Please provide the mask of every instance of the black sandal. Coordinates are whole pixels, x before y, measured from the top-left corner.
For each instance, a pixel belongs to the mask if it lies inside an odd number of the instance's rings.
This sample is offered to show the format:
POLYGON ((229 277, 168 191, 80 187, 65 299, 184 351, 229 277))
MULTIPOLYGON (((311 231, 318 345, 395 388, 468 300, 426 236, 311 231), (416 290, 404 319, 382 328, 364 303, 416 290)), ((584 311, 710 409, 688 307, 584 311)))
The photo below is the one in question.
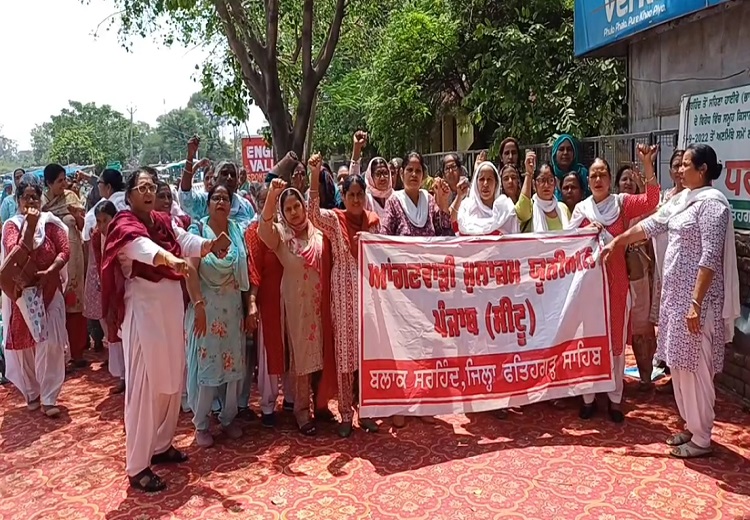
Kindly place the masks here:
POLYGON ((152 493, 164 490, 166 487, 166 483, 149 468, 147 468, 135 476, 128 478, 131 487, 138 490, 148 493, 152 493))
POLYGON ((188 455, 185 453, 178 450, 171 445, 170 448, 164 452, 156 455, 152 456, 151 461, 151 465, 168 464, 177 464, 186 462, 188 459, 188 455))
POLYGON ((322 423, 336 423, 338 422, 334 414, 327 408, 324 409, 316 410, 314 414, 315 421, 322 423))
POLYGON ((299 427, 299 430, 303 435, 308 436, 315 436, 317 432, 316 429, 315 425, 313 422, 309 422, 304 425, 299 427))

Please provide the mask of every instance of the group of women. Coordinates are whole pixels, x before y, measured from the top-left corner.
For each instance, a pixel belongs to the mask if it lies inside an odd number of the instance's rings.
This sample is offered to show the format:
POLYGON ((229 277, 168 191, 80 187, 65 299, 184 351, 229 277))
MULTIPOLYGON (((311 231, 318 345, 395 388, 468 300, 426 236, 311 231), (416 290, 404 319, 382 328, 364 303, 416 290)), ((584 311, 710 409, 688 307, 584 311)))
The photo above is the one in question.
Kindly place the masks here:
MULTIPOLYGON (((25 397, 29 409, 58 416, 57 398, 64 379, 66 355, 79 362, 88 339, 85 320, 99 320, 109 347, 109 369, 118 382, 112 391, 125 393, 126 471, 132 486, 148 492, 161 490, 167 484, 151 470, 153 465, 184 462, 188 456, 172 445, 181 404, 192 412, 198 446, 212 446, 211 417, 215 412, 224 435, 235 440, 243 434, 235 419, 249 404, 251 382, 257 371, 263 426, 274 427, 276 401, 283 386, 283 408, 293 412, 301 434, 316 435, 316 422, 336 420, 327 405, 337 399, 342 438, 352 434, 357 401, 357 264, 359 235, 364 232, 408 236, 498 235, 525 232, 552 232, 589 227, 599 229, 608 275, 615 387, 608 395, 608 416, 617 423, 624 420, 622 404, 625 345, 633 344, 644 388, 650 387, 654 356, 669 366, 685 431, 667 440, 674 456, 685 458, 709 454, 714 402, 712 375, 722 369, 723 344, 730 339, 739 304, 733 232, 728 201, 710 185, 722 173, 715 152, 707 145, 692 145, 672 158, 673 187, 662 196, 655 174, 656 146, 638 146, 644 174, 631 165, 619 169, 615 178, 607 161, 597 157, 587 170, 580 162, 576 140, 565 134, 555 144, 551 163, 537 165, 534 152, 521 157, 517 140, 502 141, 500 169, 481 152, 470 181, 458 155, 445 155, 439 177, 428 177, 423 156, 413 151, 400 160, 372 159, 361 176, 361 157, 368 136, 357 131, 351 164, 335 174, 317 153, 304 164, 292 152, 281 159, 261 188, 250 188, 234 163, 195 163, 200 140, 192 137, 179 191, 161 182, 153 169, 144 166, 124 180, 119 172, 107 169, 93 182, 99 195, 88 210, 65 184, 65 170, 50 164, 44 174, 45 190, 34 176, 20 176, 14 196, 18 211, 3 224, 1 282, 8 377, 25 397), (209 167, 204 190, 193 187, 194 165, 209 167), (45 328, 29 320, 29 306, 41 305, 45 328)), ((584 395, 579 417, 589 419, 597 412, 595 395, 584 395)), ((361 429, 377 432, 378 422, 359 418, 361 429)), ((405 417, 391 418, 395 427, 405 426, 405 417)))

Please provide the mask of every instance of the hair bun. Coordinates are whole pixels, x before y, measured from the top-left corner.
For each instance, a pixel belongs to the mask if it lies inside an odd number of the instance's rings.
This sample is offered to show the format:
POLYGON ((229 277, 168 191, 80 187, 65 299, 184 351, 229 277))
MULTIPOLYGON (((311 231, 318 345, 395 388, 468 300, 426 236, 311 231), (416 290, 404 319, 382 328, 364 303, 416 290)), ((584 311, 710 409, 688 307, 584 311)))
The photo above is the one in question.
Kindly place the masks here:
POLYGON ((723 165, 721 162, 717 162, 713 169, 709 173, 710 176, 712 180, 717 180, 720 176, 723 169, 723 165))

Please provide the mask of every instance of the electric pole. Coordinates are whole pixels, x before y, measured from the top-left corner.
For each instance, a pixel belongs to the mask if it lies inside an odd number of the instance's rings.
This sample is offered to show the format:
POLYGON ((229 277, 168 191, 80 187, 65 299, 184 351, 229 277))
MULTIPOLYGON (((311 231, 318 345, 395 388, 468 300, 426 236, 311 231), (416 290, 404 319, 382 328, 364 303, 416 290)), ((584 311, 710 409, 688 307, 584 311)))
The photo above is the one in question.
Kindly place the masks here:
POLYGON ((130 116, 130 154, 129 161, 131 164, 134 160, 134 146, 133 139, 134 119, 134 115, 137 110, 137 108, 131 105, 127 109, 130 116))

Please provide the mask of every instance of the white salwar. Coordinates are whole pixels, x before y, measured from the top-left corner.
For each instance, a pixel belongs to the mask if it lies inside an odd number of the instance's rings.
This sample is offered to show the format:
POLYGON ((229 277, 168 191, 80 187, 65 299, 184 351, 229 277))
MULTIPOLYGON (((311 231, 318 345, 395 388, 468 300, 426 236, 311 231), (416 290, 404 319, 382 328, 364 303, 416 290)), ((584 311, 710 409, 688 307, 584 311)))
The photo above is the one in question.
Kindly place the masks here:
MULTIPOLYGON (((40 399, 42 406, 55 406, 65 378, 65 369, 68 341, 64 299, 59 289, 46 309, 47 329, 48 336, 46 340, 38 343, 34 347, 18 350, 5 348, 4 352, 6 363, 6 378, 22 393, 27 403, 40 399)), ((48 212, 42 212, 34 234, 32 248, 36 249, 46 240, 45 228, 47 223, 51 223, 61 228, 67 238, 68 228, 59 218, 48 212)), ((1 299, 1 308, 3 327, 3 344, 6 345, 11 328, 12 301, 3 293, 1 299)), ((3 228, 12 223, 19 229, 20 237, 24 235, 26 219, 24 215, 17 214, 3 224, 3 228)), ((67 268, 63 267, 60 273, 63 289, 67 284, 67 268)), ((0 240, 0 266, 4 262, 7 252, 0 240)))
POLYGON ((701 331, 701 349, 699 353, 697 371, 694 372, 672 368, 671 373, 675 399, 680 415, 685 421, 686 429, 693 435, 691 441, 700 448, 710 449, 712 431, 715 414, 714 408, 715 402, 715 396, 713 360, 713 335, 715 320, 713 309, 709 308, 704 325, 701 331))
MULTIPOLYGON (((126 388, 125 401, 126 455, 126 473, 132 477, 149 467, 152 456, 165 452, 171 447, 178 420, 185 373, 185 351, 183 326, 184 316, 182 288, 179 281, 164 279, 155 283, 138 277, 130 278, 133 260, 152 266, 161 248, 148 238, 139 237, 123 247, 118 254, 125 279, 125 315, 120 334, 124 350, 126 388)), ((199 257, 204 239, 174 228, 184 257, 199 257)))
MULTIPOLYGON (((125 366, 123 345, 121 341, 117 342, 108 342, 108 370, 112 376, 125 381, 125 366)), ((108 337, 108 327, 105 319, 98 320, 99 321, 106 338, 108 337)))
POLYGON ((259 322, 257 338, 258 338, 258 389, 261 397, 260 402, 260 406, 261 410, 264 415, 269 415, 274 412, 279 393, 279 386, 283 380, 283 393, 285 401, 293 404, 293 382, 291 377, 287 374, 282 376, 268 374, 267 354, 263 339, 262 326, 259 322))

